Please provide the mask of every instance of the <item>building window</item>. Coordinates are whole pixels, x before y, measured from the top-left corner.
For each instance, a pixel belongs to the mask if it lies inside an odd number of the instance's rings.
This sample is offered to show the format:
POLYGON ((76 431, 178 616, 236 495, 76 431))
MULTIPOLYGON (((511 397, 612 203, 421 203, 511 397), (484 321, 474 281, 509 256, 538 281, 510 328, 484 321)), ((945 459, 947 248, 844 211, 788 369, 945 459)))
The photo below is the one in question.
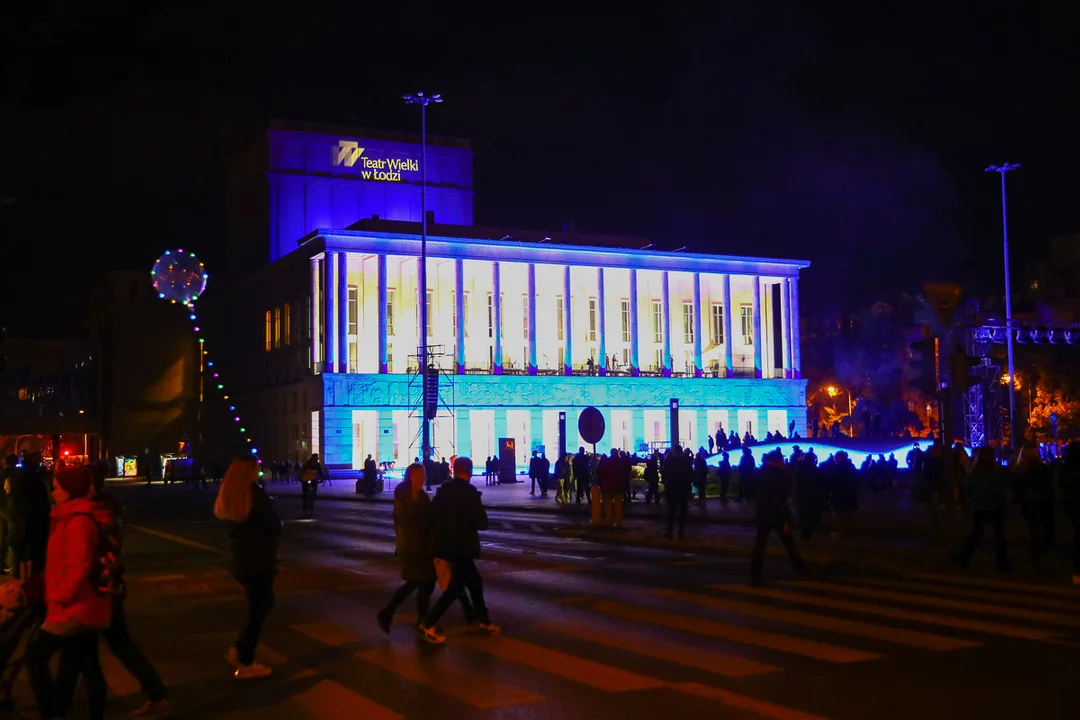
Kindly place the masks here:
POLYGON ((458 317, 457 304, 456 291, 451 291, 452 324, 452 335, 455 339, 457 336, 457 331, 458 317))
POLYGON ((499 334, 501 338, 506 338, 505 327, 505 318, 506 314, 505 301, 505 293, 501 292, 499 299, 499 334))
POLYGON ((487 302, 488 338, 494 338, 494 311, 493 294, 488 292, 487 297, 487 302))
POLYGON ((386 316, 386 327, 388 336, 395 336, 395 331, 394 312, 396 296, 396 290, 392 288, 388 288, 386 292, 386 306, 385 310, 386 316))
POLYGON ((711 341, 713 345, 722 345, 724 342, 724 309, 722 304, 713 304, 711 307, 711 341))
POLYGON ((529 340, 529 316, 530 312, 528 295, 526 294, 522 296, 522 314, 523 322, 522 335, 525 340, 529 340))
POLYGON ((621 334, 622 342, 627 343, 631 342, 630 325, 630 301, 624 298, 621 302, 621 334))
POLYGON ((276 349, 280 348, 281 344, 281 307, 275 307, 273 313, 273 347, 276 349))
POLYGON ((434 327, 433 306, 434 302, 433 298, 434 292, 431 290, 426 290, 426 333, 429 338, 433 337, 433 325, 434 327))
POLYGON ((589 298, 588 312, 589 322, 589 327, 588 340, 594 343, 597 339, 597 325, 598 321, 597 304, 597 298, 589 298))
POLYGON ((556 314, 556 319, 557 341, 564 341, 565 323, 565 310, 564 299, 562 295, 557 295, 555 300, 556 314))
POLYGON ((265 351, 270 352, 272 348, 272 311, 268 310, 265 313, 265 351))
POLYGON ((683 302, 682 307, 684 338, 684 344, 692 344, 695 342, 694 331, 694 308, 692 302, 683 302))
POLYGON ((358 335, 359 307, 358 287, 350 285, 347 290, 348 308, 348 335, 358 335))
POLYGON ((651 303, 651 319, 653 338, 653 342, 659 344, 663 342, 663 306, 661 301, 654 299, 651 303))
POLYGON ((753 318, 753 307, 750 305, 741 305, 741 330, 743 338, 743 345, 750 346, 754 344, 754 340, 753 331, 754 327, 753 318))
POLYGON ((653 369, 655 371, 660 371, 663 367, 663 352, 661 348, 654 348, 653 369))
POLYGON ((291 302, 285 304, 283 310, 283 326, 284 343, 290 346, 292 339, 291 303, 291 302))

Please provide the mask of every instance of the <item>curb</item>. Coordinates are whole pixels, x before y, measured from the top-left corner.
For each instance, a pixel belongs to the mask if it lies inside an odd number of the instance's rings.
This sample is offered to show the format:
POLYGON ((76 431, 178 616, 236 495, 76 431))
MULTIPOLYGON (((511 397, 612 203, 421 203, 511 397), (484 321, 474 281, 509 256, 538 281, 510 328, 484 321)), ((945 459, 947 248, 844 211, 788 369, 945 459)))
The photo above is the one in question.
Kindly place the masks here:
MULTIPOLYGON (((548 505, 534 504, 498 504, 484 503, 484 507, 489 510, 508 511, 589 518, 590 514, 587 505, 565 507, 555 504, 548 505)), ((751 518, 725 518, 713 516, 688 515, 686 521, 688 525, 704 525, 754 527, 756 522, 751 518)), ((393 504, 392 498, 378 496, 370 498, 358 495, 335 494, 318 496, 318 502, 331 501, 370 504, 393 504)), ((660 520, 666 517, 666 513, 659 513, 654 516, 637 514, 631 512, 624 514, 627 519, 645 520, 650 519, 660 520)), ((292 492, 276 493, 271 489, 266 492, 273 498, 282 498, 301 499, 301 494, 292 492)))

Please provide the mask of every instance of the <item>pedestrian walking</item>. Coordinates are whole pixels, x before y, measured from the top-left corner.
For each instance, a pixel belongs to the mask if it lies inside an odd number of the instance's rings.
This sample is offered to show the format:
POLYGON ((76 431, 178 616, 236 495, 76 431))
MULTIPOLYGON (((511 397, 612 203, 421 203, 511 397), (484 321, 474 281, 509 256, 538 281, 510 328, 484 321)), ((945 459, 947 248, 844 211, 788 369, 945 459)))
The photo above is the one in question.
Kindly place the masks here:
POLYGON ((39 632, 34 636, 25 652, 25 663, 30 683, 41 718, 63 718, 60 696, 49 666, 52 656, 58 652, 69 655, 69 661, 83 678, 87 693, 89 718, 99 720, 105 717, 107 687, 99 659, 98 640, 99 632, 110 624, 111 616, 111 600, 97 590, 95 573, 98 568, 99 532, 107 531, 110 521, 109 514, 90 499, 94 480, 89 466, 71 466, 54 472, 52 494, 55 504, 47 546, 45 578, 46 616, 39 632))
POLYGON ((1064 509, 1072 527, 1074 536, 1073 574, 1072 581, 1074 585, 1080 586, 1080 442, 1072 441, 1066 447, 1059 479, 1059 486, 1062 494, 1064 509))
POLYGON ((377 613, 377 623, 384 633, 390 633, 396 608, 415 592, 418 627, 430 610, 430 597, 434 590, 436 580, 434 547, 431 522, 431 501, 425 491, 426 475, 422 464, 414 463, 406 469, 403 480, 396 488, 394 494, 393 520, 395 528, 395 551, 404 583, 396 590, 385 607, 377 613))
POLYGON ((583 495, 591 505, 592 500, 590 492, 591 488, 592 470, 590 459, 586 453, 584 447, 580 446, 578 452, 574 457, 572 461, 572 470, 576 485, 576 504, 581 505, 583 495))
POLYGON ((492 636, 500 633, 499 627, 491 623, 484 597, 482 579, 474 561, 480 556, 479 532, 488 529, 488 518, 481 499, 482 493, 471 485, 472 461, 467 457, 457 457, 454 464, 453 478, 440 487, 432 503, 432 521, 435 557, 449 564, 451 576, 448 586, 421 624, 420 633, 427 642, 440 645, 447 639, 436 626, 443 613, 466 591, 472 601, 479 628, 492 636))
POLYGON ((1054 537, 1053 516, 1054 502, 1052 471, 1043 461, 1036 447, 1026 446, 1020 450, 1018 460, 1014 465, 1014 499, 1020 506, 1029 531, 1031 563, 1037 572, 1043 572, 1042 554, 1053 545, 1054 537))
MULTIPOLYGON (((96 508, 107 513, 116 549, 109 596, 111 603, 111 624, 101 633, 106 645, 125 670, 138 681, 146 701, 132 713, 131 717, 146 717, 167 712, 169 703, 167 691, 156 669, 131 637, 127 624, 125 608, 127 593, 122 550, 123 546, 122 523, 124 508, 118 497, 105 489, 106 468, 100 463, 93 467, 94 492, 92 498, 96 508)), ((71 706, 76 688, 79 671, 74 653, 66 651, 61 653, 56 685, 61 717, 66 716, 71 706)))
POLYGON ((698 493, 698 505, 703 511, 706 507, 706 492, 708 481, 708 475, 709 469, 704 448, 700 448, 694 460, 694 488, 698 493))
POLYGON ((683 540, 688 504, 692 493, 693 473, 693 467, 691 459, 685 454, 679 445, 675 444, 671 449, 663 464, 662 473, 668 507, 667 528, 665 534, 666 539, 672 539, 676 518, 678 522, 678 539, 683 540))
POLYGON ((648 457, 644 471, 644 480, 646 484, 645 501, 646 505, 651 505, 654 501, 657 506, 661 504, 659 484, 660 480, 660 461, 658 453, 654 453, 648 457))
POLYGON ((282 531, 282 524, 269 498, 257 482, 259 470, 258 460, 251 456, 242 456, 235 459, 228 469, 220 486, 214 509, 215 516, 228 524, 231 556, 230 571, 244 589, 247 609, 246 619, 234 645, 226 654, 226 661, 235 668, 234 677, 243 680, 264 677, 271 674, 271 668, 255 662, 256 647, 265 621, 274 604, 273 583, 278 567, 278 537, 282 531))
POLYGON ((794 570, 800 575, 804 572, 805 564, 795 545, 791 530, 793 518, 789 504, 792 487, 791 477, 784 465, 784 456, 777 450, 766 455, 759 475, 756 499, 756 535, 751 557, 751 583, 756 584, 763 584, 763 568, 765 548, 770 534, 775 531, 779 536, 794 570))
POLYGON ((957 554, 957 562, 960 567, 966 569, 972 558, 975 550, 981 540, 987 525, 991 525, 994 533, 997 569, 1000 573, 1010 570, 1005 531, 1004 518, 1006 503, 1004 471, 996 460, 993 448, 986 446, 978 448, 975 461, 968 478, 968 488, 973 505, 972 532, 957 554))
POLYGON ((309 519, 313 516, 318 484, 326 479, 326 472, 320 461, 319 453, 314 453, 307 462, 303 465, 300 478, 302 495, 302 514, 309 519))

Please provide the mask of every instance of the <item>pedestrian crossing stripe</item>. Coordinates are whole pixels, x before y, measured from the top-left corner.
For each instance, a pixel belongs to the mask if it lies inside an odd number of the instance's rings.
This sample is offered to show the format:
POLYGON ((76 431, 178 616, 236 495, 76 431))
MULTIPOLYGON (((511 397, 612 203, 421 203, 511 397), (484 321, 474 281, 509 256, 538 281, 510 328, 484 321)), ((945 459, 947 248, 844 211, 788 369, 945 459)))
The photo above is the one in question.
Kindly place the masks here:
POLYGON ((367 720, 401 720, 403 716, 331 680, 323 679, 312 687, 298 694, 291 699, 292 704, 300 706, 307 717, 344 717, 363 718, 367 720))
POLYGON ((511 662, 529 667, 604 691, 613 693, 656 688, 664 685, 661 681, 566 653, 505 636, 493 637, 463 637, 455 643, 511 662))
POLYGON ((769 588, 738 586, 740 585, 709 585, 711 589, 835 609, 902 620, 969 630, 988 634, 1042 641, 1057 637, 1057 634, 1046 631, 952 616, 940 615, 924 612, 818 596, 807 595, 769 588))
POLYGON ((828 630, 855 636, 933 651, 947 651, 977 647, 980 643, 905 629, 781 608, 670 590, 653 590, 648 594, 674 600, 698 605, 712 609, 815 629, 828 630))
POLYGON ((1080 600, 1080 590, 1073 588, 1056 587, 998 579, 947 575, 927 573, 918 573, 905 576, 917 580, 922 580, 949 585, 964 585, 989 588, 999 590, 1015 590, 1031 596, 1042 595, 1048 595, 1061 596, 1080 600))
POLYGON ((697 618, 674 615, 652 608, 611 601, 602 601, 595 604, 594 608, 601 613, 637 622, 644 622, 731 641, 738 643, 759 646, 787 653, 800 655, 839 664, 859 662, 880 659, 882 655, 826 643, 757 630, 742 626, 697 618))
POLYGON ((872 599, 885 600, 918 605, 927 605, 940 608, 987 615, 996 615, 1048 624, 1080 628, 1080 618, 1041 611, 997 605, 991 605, 951 599, 857 587, 835 583, 800 581, 799 586, 809 589, 872 599))
POLYGON ((421 657, 415 640, 406 644, 388 644, 381 647, 356 653, 359 659, 442 694, 456 699, 475 708, 488 710, 519 705, 546 702, 542 696, 516 687, 495 681, 487 676, 464 669, 441 656, 433 660, 421 657))
POLYGON ((665 662, 694 668, 715 674, 731 677, 740 677, 781 671, 781 668, 732 655, 720 653, 600 625, 593 622, 553 621, 540 623, 539 629, 548 631, 646 656, 665 662))
POLYGON ((719 688, 711 687, 696 683, 678 683, 671 686, 674 690, 700 697, 719 700, 726 705, 751 712, 771 720, 827 720, 823 717, 738 694, 719 688))
POLYGON ((1008 603, 1019 603, 1051 609, 1075 612, 1080 611, 1080 592, 1073 602, 1056 599, 1014 595, 1005 593, 965 587, 947 588, 929 583, 871 578, 859 578, 848 581, 861 585, 865 585, 930 594, 946 592, 954 596, 1008 603))

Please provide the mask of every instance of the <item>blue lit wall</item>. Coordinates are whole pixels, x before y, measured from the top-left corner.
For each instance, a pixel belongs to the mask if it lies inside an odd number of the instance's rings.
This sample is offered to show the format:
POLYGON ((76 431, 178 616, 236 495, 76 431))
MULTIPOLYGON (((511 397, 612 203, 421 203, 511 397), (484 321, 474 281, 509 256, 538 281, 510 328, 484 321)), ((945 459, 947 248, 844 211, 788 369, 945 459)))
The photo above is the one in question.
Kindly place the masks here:
MULTIPOLYGON (((695 411, 698 427, 704 429, 707 410, 754 410, 764 428, 768 410, 783 409, 798 428, 806 428, 805 380, 726 379, 463 375, 443 380, 441 398, 459 412, 457 453, 472 453, 468 428, 468 410, 530 410, 536 416, 544 410, 567 410, 568 444, 576 448, 576 421, 581 409, 590 405, 600 408, 608 422, 609 433, 596 448, 603 453, 611 449, 611 411, 630 410, 634 416, 633 446, 644 439, 644 410, 667 410, 670 398, 678 398, 682 411, 695 411)), ((378 451, 381 460, 392 456, 393 439, 390 414, 395 410, 409 410, 416 401, 418 386, 409 387, 410 375, 323 374, 323 415, 322 446, 324 461, 332 469, 345 469, 353 463, 353 410, 379 410, 378 451)), ((530 439, 534 445, 542 439, 542 428, 533 420, 530 439)))
MULTIPOLYGON (((386 220, 421 221, 420 174, 421 150, 418 144, 307 132, 276 129, 269 131, 270 261, 296 250, 297 240, 319 227, 345 228, 359 220, 377 215, 386 220)), ((428 208, 440 224, 472 225, 472 153, 470 149, 429 145, 427 151, 428 208)))

